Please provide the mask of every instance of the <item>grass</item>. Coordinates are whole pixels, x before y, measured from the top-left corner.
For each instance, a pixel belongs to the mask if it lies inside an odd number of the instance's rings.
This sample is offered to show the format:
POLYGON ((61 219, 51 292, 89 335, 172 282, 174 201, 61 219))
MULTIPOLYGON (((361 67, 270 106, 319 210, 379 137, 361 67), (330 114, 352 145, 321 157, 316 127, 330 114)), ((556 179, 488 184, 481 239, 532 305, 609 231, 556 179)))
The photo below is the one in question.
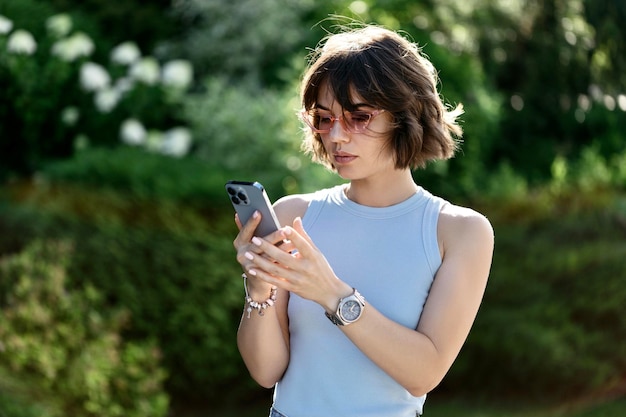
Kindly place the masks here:
POLYGON ((626 416, 626 397, 601 403, 589 404, 584 405, 569 403, 554 405, 546 405, 534 406, 530 404, 513 404, 505 405, 473 404, 460 401, 451 401, 446 403, 432 402, 426 404, 424 417, 622 417, 626 416))
MULTIPOLYGON (((539 405, 514 403, 502 404, 496 404, 460 399, 446 399, 432 395, 426 402, 423 417, 622 417, 626 416, 626 397, 615 398, 607 400, 588 402, 573 401, 557 404, 548 405, 544 404, 539 405)), ((266 403, 250 405, 243 405, 226 410, 214 410, 188 417, 206 417, 210 415, 218 415, 222 417, 267 417, 270 404, 269 396, 266 403)))

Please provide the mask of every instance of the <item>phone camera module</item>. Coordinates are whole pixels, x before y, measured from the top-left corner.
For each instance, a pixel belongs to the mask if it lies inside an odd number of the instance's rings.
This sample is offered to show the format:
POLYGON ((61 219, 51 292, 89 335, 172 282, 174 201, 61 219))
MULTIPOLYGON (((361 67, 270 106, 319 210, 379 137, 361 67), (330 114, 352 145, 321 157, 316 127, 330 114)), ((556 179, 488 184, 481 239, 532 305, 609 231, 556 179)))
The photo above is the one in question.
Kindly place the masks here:
POLYGON ((248 200, 248 196, 242 191, 240 191, 237 193, 237 197, 241 202, 243 204, 249 204, 248 200))
POLYGON ((249 203, 249 199, 247 195, 244 190, 232 187, 227 187, 227 192, 228 192, 233 203, 233 204, 238 205, 242 204, 244 205, 248 205, 249 203))

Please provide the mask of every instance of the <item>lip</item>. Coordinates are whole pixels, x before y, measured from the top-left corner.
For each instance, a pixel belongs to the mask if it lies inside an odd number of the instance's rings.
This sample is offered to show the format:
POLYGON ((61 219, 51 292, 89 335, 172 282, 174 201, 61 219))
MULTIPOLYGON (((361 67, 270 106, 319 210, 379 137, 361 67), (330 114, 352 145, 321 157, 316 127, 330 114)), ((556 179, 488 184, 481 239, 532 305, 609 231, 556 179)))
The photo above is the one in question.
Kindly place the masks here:
POLYGON ((346 164, 351 162, 357 158, 357 156, 355 155, 344 152, 337 152, 333 154, 334 160, 334 161, 339 164, 346 164))

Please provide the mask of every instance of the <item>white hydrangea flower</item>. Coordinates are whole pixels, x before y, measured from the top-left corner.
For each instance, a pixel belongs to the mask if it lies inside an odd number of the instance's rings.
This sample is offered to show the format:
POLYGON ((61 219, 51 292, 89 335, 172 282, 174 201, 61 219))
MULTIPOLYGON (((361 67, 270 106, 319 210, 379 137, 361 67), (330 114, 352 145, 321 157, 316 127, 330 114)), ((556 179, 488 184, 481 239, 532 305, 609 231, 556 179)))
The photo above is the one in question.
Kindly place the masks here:
POLYGON ((95 48, 94 42, 92 40, 89 36, 82 32, 78 32, 70 37, 59 40, 52 45, 52 55, 56 56, 65 61, 72 62, 81 57, 87 57, 91 55, 95 48))
POLYGON ((117 79, 115 83, 115 89, 120 93, 118 94, 123 95, 128 92, 132 90, 134 86, 134 80, 128 77, 123 77, 118 79, 117 79))
POLYGON ((96 92, 94 99, 94 103, 97 109, 102 113, 108 113, 113 110, 118 103, 122 95, 114 88, 104 88, 96 92))
POLYGON ((0 14, 0 35, 6 34, 10 32, 12 30, 13 26, 13 22, 4 16, 0 14))
POLYGON ((49 17, 46 21, 46 26, 48 31, 51 35, 55 37, 60 38, 67 36, 70 32, 72 30, 73 24, 71 17, 67 13, 62 13, 49 17))
POLYGON ((72 107, 66 107, 61 113, 61 119, 63 123, 69 126, 74 126, 78 120, 80 115, 80 114, 79 110, 75 107, 71 106, 72 107))
POLYGON ((120 137, 123 142, 129 145, 137 146, 145 143, 147 137, 147 133, 145 128, 141 122, 136 119, 132 118, 124 121, 120 128, 120 137))
POLYGON ((183 89, 187 88, 191 84, 193 77, 193 68, 190 62, 185 60, 173 60, 164 64, 162 74, 162 83, 167 86, 183 89))
POLYGON ((622 94, 618 95, 618 100, 617 98, 618 105, 620 109, 621 110, 626 112, 626 96, 625 94, 622 94))
POLYGON ((96 91, 108 88, 112 79, 104 67, 96 63, 90 62, 85 62, 80 69, 80 81, 82 88, 86 91, 96 91))
POLYGON ((141 57, 141 53, 138 47, 134 42, 129 41, 118 45, 111 52, 111 60, 117 64, 126 65, 130 65, 138 61, 141 57))
POLYGON ((154 58, 150 57, 146 57, 141 59, 130 67, 130 76, 136 80, 144 83, 150 85, 154 85, 159 81, 160 71, 158 62, 154 58))
POLYGON ((18 29, 12 33, 8 40, 7 45, 8 51, 17 54, 31 55, 35 52, 37 48, 37 44, 32 34, 26 30, 18 29))
POLYGON ((184 127, 176 127, 165 132, 164 135, 160 150, 162 154, 177 157, 185 156, 189 152, 192 142, 192 138, 190 130, 184 127))

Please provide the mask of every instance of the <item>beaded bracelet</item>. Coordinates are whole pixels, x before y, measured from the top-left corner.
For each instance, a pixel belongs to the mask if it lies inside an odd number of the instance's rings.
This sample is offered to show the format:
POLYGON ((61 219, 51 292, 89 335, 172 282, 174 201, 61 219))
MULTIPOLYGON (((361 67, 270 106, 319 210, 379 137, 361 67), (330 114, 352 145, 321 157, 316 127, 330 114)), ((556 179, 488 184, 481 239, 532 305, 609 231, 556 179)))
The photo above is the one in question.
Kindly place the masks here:
POLYGON ((272 286, 269 297, 268 299, 261 303, 255 301, 249 296, 247 284, 247 276, 244 272, 242 275, 244 285, 245 295, 245 299, 247 306, 246 310, 247 314, 247 318, 250 318, 250 315, 253 309, 256 309, 259 315, 262 316, 264 315, 264 310, 274 305, 276 300, 277 292, 277 286, 272 286))

